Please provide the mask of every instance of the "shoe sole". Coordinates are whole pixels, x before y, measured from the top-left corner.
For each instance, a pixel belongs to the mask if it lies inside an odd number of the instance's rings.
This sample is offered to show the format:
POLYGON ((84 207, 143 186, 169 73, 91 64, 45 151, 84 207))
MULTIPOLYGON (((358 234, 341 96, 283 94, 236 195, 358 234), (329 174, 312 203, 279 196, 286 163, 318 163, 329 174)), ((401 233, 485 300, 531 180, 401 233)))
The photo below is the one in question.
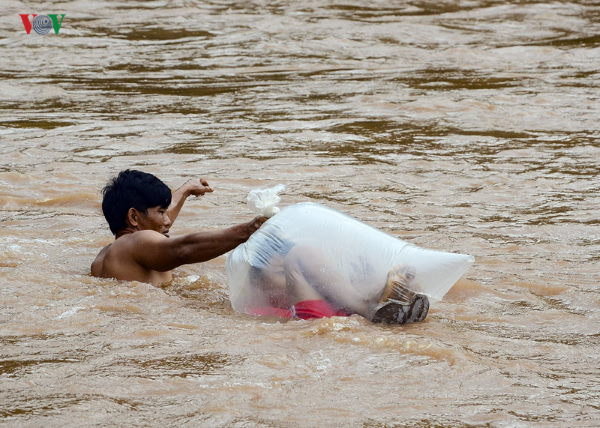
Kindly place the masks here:
POLYGON ((377 310, 371 321, 377 323, 400 324, 419 322, 423 321, 427 316, 429 308, 429 300, 425 295, 417 294, 414 300, 408 305, 402 303, 391 299, 381 305, 377 310))

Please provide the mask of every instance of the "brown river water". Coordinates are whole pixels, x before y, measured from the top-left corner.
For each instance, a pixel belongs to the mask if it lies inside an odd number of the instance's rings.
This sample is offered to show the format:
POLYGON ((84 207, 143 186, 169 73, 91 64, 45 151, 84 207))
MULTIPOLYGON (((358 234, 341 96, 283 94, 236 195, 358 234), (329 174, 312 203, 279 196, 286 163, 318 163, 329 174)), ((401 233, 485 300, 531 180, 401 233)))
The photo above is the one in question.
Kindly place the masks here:
POLYGON ((285 427, 600 426, 600 84, 600 3, 592 1, 302 1, 79 1, 46 3, 2 0, 0 22, 0 426, 130 426, 285 427), (180 267, 172 284, 162 287, 90 277, 89 266, 99 249, 113 240, 100 210, 100 188, 125 167, 154 173, 174 188, 189 178, 205 177, 216 192, 187 202, 171 233, 218 229, 253 217, 244 200, 251 188, 282 183, 288 187, 282 205, 315 200, 420 246, 475 255, 476 263, 442 301, 434 304, 425 323, 406 326, 375 325, 360 317, 282 322, 235 314, 228 301, 224 256, 207 263, 180 267), (59 34, 26 34, 20 13, 66 13, 59 34))

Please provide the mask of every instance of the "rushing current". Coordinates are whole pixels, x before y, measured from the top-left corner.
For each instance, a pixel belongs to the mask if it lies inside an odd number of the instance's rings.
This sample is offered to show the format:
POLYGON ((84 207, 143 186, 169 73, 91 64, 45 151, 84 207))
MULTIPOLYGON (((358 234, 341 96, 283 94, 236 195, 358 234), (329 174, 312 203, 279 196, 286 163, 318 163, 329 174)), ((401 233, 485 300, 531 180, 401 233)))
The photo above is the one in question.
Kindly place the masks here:
POLYGON ((199 1, 185 0, 37 2, 2 0, 0 25, 0 426, 208 426, 212 427, 587 426, 600 426, 600 7, 596 1, 369 1, 361 0, 199 1), (174 189, 190 178, 204 177, 216 191, 201 198, 190 198, 171 231, 173 235, 225 227, 253 218, 244 200, 250 189, 282 183, 288 187, 281 206, 309 200, 331 207, 422 247, 475 255, 476 263, 419 325, 379 326, 359 317, 284 322, 237 314, 229 303, 223 256, 206 263, 178 267, 174 281, 162 287, 90 277, 90 264, 101 247, 113 240, 100 210, 101 189, 111 177, 126 167, 154 173, 174 189), (52 21, 41 17, 28 35, 20 14, 65 14, 57 35, 52 21))

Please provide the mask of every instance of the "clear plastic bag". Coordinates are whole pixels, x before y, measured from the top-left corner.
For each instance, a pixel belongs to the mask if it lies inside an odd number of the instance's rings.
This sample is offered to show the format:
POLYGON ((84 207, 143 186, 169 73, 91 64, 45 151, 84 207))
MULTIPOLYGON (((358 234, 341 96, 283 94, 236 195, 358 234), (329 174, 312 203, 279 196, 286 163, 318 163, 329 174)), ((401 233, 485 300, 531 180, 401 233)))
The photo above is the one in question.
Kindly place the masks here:
POLYGON ((256 313, 255 308, 268 307, 287 308, 291 306, 289 296, 295 291, 290 289, 290 278, 299 273, 334 307, 370 318, 379 302, 389 272, 396 268, 410 273, 411 280, 407 287, 415 292, 423 294, 434 300, 440 300, 460 277, 465 273, 475 259, 469 255, 443 252, 419 247, 394 237, 337 211, 315 203, 299 203, 285 208, 277 215, 271 218, 243 244, 230 253, 227 262, 227 275, 232 306, 237 311, 251 314, 256 313))
POLYGON ((253 212, 257 215, 267 217, 271 217, 279 212, 279 209, 276 205, 280 202, 281 198, 277 195, 285 190, 285 185, 279 184, 273 187, 269 188, 252 189, 248 194, 247 201, 253 212))

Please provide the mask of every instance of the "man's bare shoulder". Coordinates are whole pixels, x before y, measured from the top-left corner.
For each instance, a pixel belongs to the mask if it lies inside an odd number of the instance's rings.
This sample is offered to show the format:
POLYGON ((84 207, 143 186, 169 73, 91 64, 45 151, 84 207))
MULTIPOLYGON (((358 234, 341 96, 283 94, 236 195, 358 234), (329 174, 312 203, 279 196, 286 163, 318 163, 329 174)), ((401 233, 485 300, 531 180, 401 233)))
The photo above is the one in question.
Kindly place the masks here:
POLYGON ((91 275, 101 277, 121 277, 122 271, 130 272, 141 267, 138 261, 140 255, 149 248, 148 244, 156 243, 169 238, 158 232, 150 230, 143 230, 127 234, 121 236, 112 243, 103 248, 96 257, 91 266, 91 275))
POLYGON ((109 246, 104 248, 101 252, 106 250, 105 256, 106 255, 122 257, 129 255, 131 255, 137 251, 147 249, 146 245, 168 239, 166 236, 158 232, 150 230, 142 230, 121 236, 117 239, 109 246))
POLYGON ((142 248, 148 244, 155 243, 169 239, 164 235, 156 231, 152 230, 141 230, 121 237, 115 241, 115 244, 121 240, 121 239, 126 238, 119 247, 127 248, 129 252, 135 249, 142 248))
POLYGON ((135 232, 128 235, 124 235, 124 236, 131 237, 135 237, 135 238, 144 240, 149 239, 155 240, 156 239, 167 239, 167 237, 163 234, 153 230, 140 230, 135 232))
POLYGON ((105 257, 112 245, 113 244, 108 244, 110 245, 105 246, 98 254, 94 260, 91 265, 91 274, 98 277, 102 275, 104 260, 105 257))

